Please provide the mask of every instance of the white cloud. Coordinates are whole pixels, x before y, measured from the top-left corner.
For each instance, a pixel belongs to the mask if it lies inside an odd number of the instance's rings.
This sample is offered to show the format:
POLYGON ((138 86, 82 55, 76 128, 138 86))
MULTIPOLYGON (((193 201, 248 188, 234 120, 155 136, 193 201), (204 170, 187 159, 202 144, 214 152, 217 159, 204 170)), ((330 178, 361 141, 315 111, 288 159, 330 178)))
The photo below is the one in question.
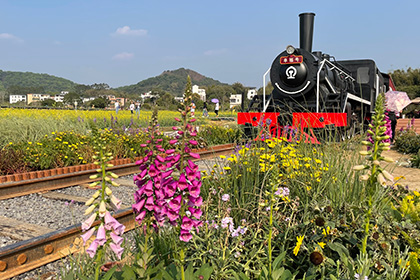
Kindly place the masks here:
POLYGON ((124 26, 124 27, 117 28, 116 32, 112 34, 116 35, 131 36, 143 36, 147 35, 148 31, 143 29, 132 29, 128 26, 124 26))
POLYGON ((7 33, 0 33, 0 40, 2 39, 7 40, 11 40, 21 42, 23 42, 23 40, 11 34, 7 33))
POLYGON ((220 49, 208 50, 204 52, 204 55, 208 56, 219 55, 226 53, 227 53, 228 50, 225 48, 220 49))
POLYGON ((115 55, 114 55, 112 59, 115 60, 131 60, 134 56, 134 54, 132 53, 123 52, 115 55))

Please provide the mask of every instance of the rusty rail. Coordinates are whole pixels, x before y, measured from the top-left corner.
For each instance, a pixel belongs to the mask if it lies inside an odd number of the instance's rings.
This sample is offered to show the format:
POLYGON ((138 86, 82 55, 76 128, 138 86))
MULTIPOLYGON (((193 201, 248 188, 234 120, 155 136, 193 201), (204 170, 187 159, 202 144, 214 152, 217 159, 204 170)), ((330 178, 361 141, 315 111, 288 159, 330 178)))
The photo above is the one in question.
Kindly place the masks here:
MULTIPOLYGON (((96 169, 92 169, 90 170, 80 171, 72 173, 62 174, 41 178, 10 182, 0 184, 0 200, 26 195, 34 193, 54 190, 71 186, 92 182, 92 180, 88 177, 97 173, 96 169)), ((226 153, 231 152, 233 148, 233 144, 226 144, 207 148, 208 149, 197 150, 201 157, 203 159, 226 153)), ((129 163, 109 168, 107 169, 120 176, 132 174, 138 171, 138 166, 134 163, 129 163)))
MULTIPOLYGON (((53 232, 1 248, 0 249, 0 279, 8 279, 41 266, 57 260, 82 249, 81 230, 81 223, 70 227, 53 232)), ((44 178, 7 183, 0 184, 0 199, 24 195, 37 192, 57 189, 89 182, 93 181, 88 177, 97 172, 94 170, 86 170, 68 174, 56 175, 44 178)), ((234 147, 233 144, 227 144, 211 147, 205 150, 195 151, 200 154, 201 160, 219 155, 224 155, 232 152, 234 147)), ((117 212, 114 216, 118 221, 126 226, 126 231, 134 229, 136 224, 133 214, 132 209, 124 209, 117 212)), ((120 176, 125 175, 132 174, 138 171, 138 167, 134 162, 120 166, 115 166, 109 169, 120 176)))
MULTIPOLYGON (((1 249, 0 254, 0 279, 9 279, 13 277, 59 259, 68 255, 76 252, 83 248, 83 242, 80 237, 81 233, 81 224, 79 224, 31 239, 7 246, 1 249)), ((126 226, 126 231, 134 229, 136 223, 131 209, 126 209, 116 213, 114 216, 118 221, 126 226)))

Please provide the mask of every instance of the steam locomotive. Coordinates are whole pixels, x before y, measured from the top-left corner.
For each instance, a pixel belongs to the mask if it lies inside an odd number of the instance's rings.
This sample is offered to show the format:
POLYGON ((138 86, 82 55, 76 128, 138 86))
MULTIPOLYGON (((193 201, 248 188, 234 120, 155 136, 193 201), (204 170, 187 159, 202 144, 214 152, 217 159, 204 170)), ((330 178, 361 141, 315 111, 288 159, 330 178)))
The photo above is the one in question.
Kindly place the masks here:
POLYGON ((338 131, 342 135, 353 135, 370 116, 374 109, 376 99, 379 94, 395 88, 389 75, 379 71, 374 61, 369 59, 336 61, 334 57, 319 51, 312 52, 312 46, 314 19, 315 13, 303 13, 299 15, 300 21, 300 47, 296 48, 290 45, 274 59, 269 72, 271 83, 274 88, 270 95, 257 95, 252 99, 246 112, 238 113, 238 124, 245 126, 245 133, 250 135, 253 127, 262 126, 270 131, 271 136, 275 137, 298 138, 297 140, 314 143, 319 143, 317 136, 319 132, 328 129, 338 131))

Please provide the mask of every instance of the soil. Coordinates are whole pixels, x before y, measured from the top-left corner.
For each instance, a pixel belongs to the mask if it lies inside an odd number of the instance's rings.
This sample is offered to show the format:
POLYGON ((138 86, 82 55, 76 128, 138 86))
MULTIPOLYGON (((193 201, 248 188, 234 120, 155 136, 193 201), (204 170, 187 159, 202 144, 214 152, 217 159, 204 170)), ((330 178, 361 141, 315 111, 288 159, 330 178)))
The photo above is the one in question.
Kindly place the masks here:
POLYGON ((403 176, 403 178, 396 182, 403 186, 407 186, 411 190, 415 190, 420 191, 420 168, 411 168, 409 161, 412 155, 402 154, 392 148, 391 150, 382 152, 382 155, 391 158, 395 161, 392 163, 380 164, 384 166, 383 167, 395 177, 403 176))

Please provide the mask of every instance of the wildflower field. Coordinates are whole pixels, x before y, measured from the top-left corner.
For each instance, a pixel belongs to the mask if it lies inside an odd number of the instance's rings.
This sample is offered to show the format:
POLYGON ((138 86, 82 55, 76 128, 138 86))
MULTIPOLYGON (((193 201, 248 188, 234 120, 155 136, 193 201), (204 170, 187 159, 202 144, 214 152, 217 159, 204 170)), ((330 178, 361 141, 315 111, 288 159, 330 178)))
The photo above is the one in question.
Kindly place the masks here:
MULTIPOLYGON (((159 133, 159 119, 156 112, 149 126, 142 159, 138 163, 140 172, 133 177, 138 189, 133 195, 133 217, 138 223, 137 229, 125 234, 123 227, 110 216, 119 206, 119 199, 112 196, 113 174, 106 171, 107 161, 112 154, 98 139, 95 158, 103 168, 95 177, 103 180, 94 184, 102 187, 87 203, 86 214, 89 218, 81 224, 87 253, 75 257, 70 269, 62 272, 63 279, 344 279, 420 279, 420 267, 418 263, 420 194, 400 187, 391 174, 380 167, 380 163, 393 161, 382 156, 382 152, 389 149, 387 130, 383 106, 383 99, 379 98, 369 131, 369 141, 360 141, 367 136, 340 143, 326 143, 314 146, 303 143, 290 143, 280 139, 268 139, 263 142, 239 143, 233 155, 223 157, 208 171, 199 170, 197 165, 187 158, 199 158, 192 149, 198 145, 195 118, 190 117, 188 106, 175 118, 177 137, 168 141, 167 148, 162 145, 163 140, 159 133), (99 226, 92 227, 94 220, 100 220, 99 226), (132 237, 136 244, 129 243, 127 237, 132 237)), ((187 85, 186 97, 190 97, 187 85)))
MULTIPOLYGON (((32 109, 0 109, 0 128, 2 132, 0 136, 0 175, 4 175, 28 171, 48 169, 59 167, 88 163, 92 162, 93 150, 93 139, 100 134, 106 141, 108 150, 117 158, 134 158, 140 156, 142 151, 140 144, 144 143, 152 113, 151 111, 141 111, 140 115, 132 114, 128 111, 121 111, 117 114, 113 111, 40 110, 32 109)), ((236 127, 222 127, 211 125, 207 118, 197 118, 196 126, 200 127, 198 138, 201 147, 234 142, 240 138, 240 130, 236 127)), ((180 114, 173 111, 159 111, 159 125, 162 131, 172 131, 172 127, 178 123, 173 119, 180 114)), ((168 138, 164 136, 164 146, 168 142, 168 138)))
MULTIPOLYGON (((91 179, 101 179, 91 185, 99 189, 86 203, 86 220, 82 221, 81 234, 85 247, 82 253, 73 256, 69 267, 61 270, 61 279, 280 279, 336 279, 343 280, 390 279, 420 279, 419 253, 420 193, 410 191, 398 184, 391 171, 384 170, 381 163, 393 161, 383 156, 382 152, 389 149, 388 127, 381 97, 377 101, 375 114, 366 134, 343 142, 328 142, 318 145, 291 142, 274 138, 263 141, 242 141, 235 129, 206 126, 197 131, 197 123, 203 121, 192 116, 187 105, 166 120, 166 112, 153 111, 145 124, 135 124, 137 120, 118 115, 118 121, 105 114, 94 119, 77 115, 65 120, 75 124, 82 123, 86 126, 84 131, 69 130, 55 127, 36 138, 13 143, 5 142, 3 150, 13 151, 38 149, 31 156, 32 160, 44 152, 43 156, 55 153, 82 160, 92 160, 102 168, 91 179), (142 156, 137 162, 140 171, 132 178, 138 189, 132 196, 133 217, 139 226, 134 231, 124 232, 124 226, 111 216, 122 204, 111 190, 118 187, 114 180, 118 176, 107 170, 110 159, 122 153, 126 156, 142 156), (193 150, 201 145, 200 138, 210 141, 211 137, 229 139, 238 143, 235 152, 229 156, 223 156, 207 170, 201 170, 190 158, 200 158, 193 150), (162 135, 163 121, 177 136, 170 138, 162 135), (142 133, 129 133, 137 128, 142 133), (86 154, 81 153, 86 147, 90 147, 86 154)), ((191 83, 186 86, 186 99, 191 98, 191 83)), ((34 116, 33 121, 43 123, 34 116)))

